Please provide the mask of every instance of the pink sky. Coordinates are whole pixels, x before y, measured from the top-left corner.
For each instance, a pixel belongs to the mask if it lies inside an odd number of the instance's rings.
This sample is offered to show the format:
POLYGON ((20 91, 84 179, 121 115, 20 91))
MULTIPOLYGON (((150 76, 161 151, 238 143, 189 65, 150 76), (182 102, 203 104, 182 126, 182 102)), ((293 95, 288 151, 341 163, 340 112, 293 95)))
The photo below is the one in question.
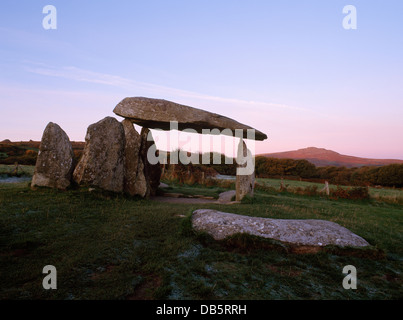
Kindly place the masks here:
POLYGON ((222 1, 137 1, 119 0, 116 4, 107 1, 96 3, 75 0, 54 2, 59 17, 57 28, 49 31, 43 28, 43 3, 25 0, 2 0, 0 6, 0 140, 40 140, 43 131, 49 121, 58 123, 73 140, 83 141, 88 126, 108 116, 115 116, 111 110, 125 97, 140 96, 165 99, 224 115, 266 133, 269 139, 255 144, 256 153, 280 152, 310 147, 326 148, 343 154, 371 158, 403 159, 403 59, 402 24, 403 1, 392 0, 383 5, 373 1, 356 1, 357 28, 349 31, 343 27, 343 8, 346 4, 339 1, 260 1, 244 2, 222 1))
MULTIPOLYGON (((224 115, 251 126, 267 134, 269 139, 262 141, 255 141, 255 154, 288 151, 312 146, 325 148, 344 154, 372 158, 390 158, 403 159, 401 144, 401 127, 399 118, 385 121, 355 116, 346 117, 338 114, 321 114, 301 107, 271 103, 246 101, 227 98, 222 98, 165 88, 142 88, 142 92, 148 91, 147 96, 159 97, 224 115)), ((123 119, 111 111, 121 99, 122 95, 95 91, 84 92, 40 89, 25 89, 9 86, 0 86, 0 92, 2 103, 8 106, 2 113, 0 140, 9 139, 13 141, 28 140, 40 140, 44 128, 49 121, 58 123, 74 141, 84 141, 86 130, 89 125, 107 116, 113 116, 119 120, 123 119), (24 117, 19 112, 21 104, 30 107, 24 109, 24 117)), ((159 148, 164 150, 169 148, 162 142, 170 136, 167 132, 159 133, 153 130, 159 148)), ((181 140, 186 142, 186 134, 181 134, 181 140)), ((225 143, 231 144, 231 138, 225 138, 225 143)), ((199 149, 198 145, 189 148, 193 151, 199 149)), ((233 142, 234 151, 238 142, 233 142)), ((250 147, 252 142, 246 141, 250 147)))

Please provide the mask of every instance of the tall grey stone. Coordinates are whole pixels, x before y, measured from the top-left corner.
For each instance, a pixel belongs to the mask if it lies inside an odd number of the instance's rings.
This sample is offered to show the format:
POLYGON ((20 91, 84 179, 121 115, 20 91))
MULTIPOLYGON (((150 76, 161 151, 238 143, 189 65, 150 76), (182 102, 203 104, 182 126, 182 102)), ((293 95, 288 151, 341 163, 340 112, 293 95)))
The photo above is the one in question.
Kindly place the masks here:
POLYGON ((62 130, 60 126, 50 121, 44 130, 40 145, 34 173, 31 184, 33 186, 43 186, 61 189, 65 189, 70 185, 74 166, 74 155, 71 143, 66 133, 62 130))
POLYGON ((124 180, 124 166, 125 132, 122 124, 113 117, 107 117, 102 120, 88 127, 85 139, 85 145, 82 156, 73 174, 74 180, 79 184, 98 187, 104 190, 116 192, 123 192, 124 180))
POLYGON ((141 142, 140 157, 144 165, 144 175, 147 182, 147 188, 146 197, 156 195, 156 193, 160 183, 161 172, 161 168, 159 163, 151 164, 148 158, 148 154, 149 150, 155 150, 158 154, 155 143, 153 139, 151 131, 147 128, 142 128, 141 133, 141 142))
POLYGON ((239 201, 243 199, 245 195, 253 196, 254 189, 255 173, 254 159, 250 151, 243 140, 241 138, 238 146, 237 161, 236 186, 236 201, 239 201))
POLYGON ((125 133, 125 163, 124 186, 124 192, 132 196, 137 195, 144 197, 147 195, 148 185, 144 173, 144 165, 143 160, 140 156, 140 152, 142 140, 140 135, 134 127, 132 122, 126 119, 123 119, 122 123, 125 133))

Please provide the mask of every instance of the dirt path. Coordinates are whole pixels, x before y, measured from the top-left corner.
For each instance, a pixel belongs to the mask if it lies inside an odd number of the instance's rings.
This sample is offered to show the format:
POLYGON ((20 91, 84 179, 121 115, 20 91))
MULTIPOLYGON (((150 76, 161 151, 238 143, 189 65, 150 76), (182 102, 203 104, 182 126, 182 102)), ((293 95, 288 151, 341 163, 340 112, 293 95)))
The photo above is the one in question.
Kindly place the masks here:
POLYGON ((198 204, 228 204, 239 203, 232 200, 235 195, 235 190, 230 190, 225 192, 220 193, 218 199, 209 199, 213 197, 201 196, 203 195, 186 196, 181 193, 167 193, 163 196, 155 196, 150 198, 151 200, 168 203, 175 203, 198 204))
POLYGON ((152 197, 149 199, 156 201, 168 203, 177 203, 196 204, 213 204, 218 203, 216 199, 210 200, 211 199, 195 198, 186 198, 180 197, 176 198, 172 197, 154 196, 156 197, 152 197))

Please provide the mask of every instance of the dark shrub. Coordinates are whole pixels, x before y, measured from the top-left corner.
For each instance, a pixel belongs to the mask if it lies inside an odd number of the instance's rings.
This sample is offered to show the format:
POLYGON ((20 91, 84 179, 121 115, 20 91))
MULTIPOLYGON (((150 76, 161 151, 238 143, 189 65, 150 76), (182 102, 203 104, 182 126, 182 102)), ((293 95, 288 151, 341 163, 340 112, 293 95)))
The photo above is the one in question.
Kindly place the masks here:
POLYGON ((349 198, 351 199, 360 200, 369 199, 370 197, 368 187, 355 187, 348 191, 349 198))

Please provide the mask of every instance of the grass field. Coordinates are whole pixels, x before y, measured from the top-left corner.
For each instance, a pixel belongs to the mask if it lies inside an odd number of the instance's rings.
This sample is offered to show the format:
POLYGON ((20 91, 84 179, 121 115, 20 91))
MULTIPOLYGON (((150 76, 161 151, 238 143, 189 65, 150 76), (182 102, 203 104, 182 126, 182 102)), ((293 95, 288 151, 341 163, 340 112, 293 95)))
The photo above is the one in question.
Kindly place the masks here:
MULTIPOLYGON (((253 201, 228 206, 215 204, 176 204, 129 198, 86 189, 72 190, 64 192, 42 188, 31 190, 26 183, 0 184, 0 299, 255 299, 403 299, 403 206, 374 201, 332 200, 286 193, 257 191, 253 201), (362 255, 350 255, 346 252, 323 252, 315 254, 295 254, 287 252, 283 247, 260 242, 248 237, 218 244, 206 235, 194 233, 190 226, 190 214, 198 208, 212 208, 228 212, 264 217, 288 219, 323 219, 336 222, 365 238, 376 249, 385 253, 385 257, 375 259, 363 251, 362 255), (42 286, 44 265, 53 265, 57 268, 58 290, 44 290, 42 286), (354 265, 357 269, 358 284, 356 290, 345 290, 342 286, 344 275, 341 271, 345 265, 354 265)), ((199 186, 195 187, 175 185, 171 191, 216 196, 223 188, 199 186)))
MULTIPOLYGON (((403 204, 403 189, 397 189, 382 187, 384 188, 379 188, 369 187, 368 189, 370 197, 374 199, 394 203, 403 204)), ((284 179, 283 183, 289 192, 295 192, 299 188, 305 188, 309 187, 316 186, 318 191, 324 188, 324 184, 304 181, 292 180, 288 180, 284 179)), ((279 190, 280 188, 281 180, 275 179, 257 178, 256 182, 262 185, 273 188, 279 190)), ((329 184, 329 190, 336 190, 338 186, 329 184)), ((348 189, 353 187, 340 186, 341 188, 348 189)))
MULTIPOLYGON (((18 175, 27 176, 32 176, 34 173, 34 168, 36 167, 29 165, 20 165, 19 164, 17 173, 18 175)), ((6 165, 0 164, 0 176, 5 175, 14 175, 15 173, 16 168, 15 165, 6 165)))
MULTIPOLYGON (((387 187, 381 188, 376 188, 370 187, 369 190, 371 196, 377 196, 375 195, 384 196, 390 196, 403 197, 403 190, 401 189, 385 188, 387 187)), ((311 186, 317 186, 319 190, 323 188, 325 184, 304 181, 292 180, 288 180, 284 179, 284 185, 292 189, 299 188, 297 187, 303 188, 311 186)), ((259 183, 278 189, 282 180, 276 179, 259 178, 255 180, 259 183)), ((329 184, 329 188, 335 190, 338 186, 329 184)), ((348 187, 343 187, 346 188, 348 187)))

